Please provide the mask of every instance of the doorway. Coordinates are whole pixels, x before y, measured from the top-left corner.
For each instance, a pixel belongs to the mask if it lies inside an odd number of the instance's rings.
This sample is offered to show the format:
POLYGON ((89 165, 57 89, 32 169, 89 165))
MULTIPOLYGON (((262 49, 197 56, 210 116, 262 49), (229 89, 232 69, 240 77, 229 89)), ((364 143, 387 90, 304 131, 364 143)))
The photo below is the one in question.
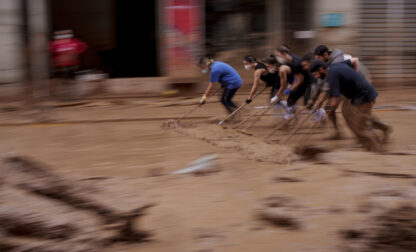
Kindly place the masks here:
POLYGON ((81 58, 81 69, 99 69, 109 74, 111 78, 134 77, 143 77, 158 76, 156 26, 156 1, 137 1, 103 0, 79 0, 57 1, 49 0, 50 20, 50 34, 57 30, 71 29, 76 37, 87 43, 89 47, 87 51, 81 58))

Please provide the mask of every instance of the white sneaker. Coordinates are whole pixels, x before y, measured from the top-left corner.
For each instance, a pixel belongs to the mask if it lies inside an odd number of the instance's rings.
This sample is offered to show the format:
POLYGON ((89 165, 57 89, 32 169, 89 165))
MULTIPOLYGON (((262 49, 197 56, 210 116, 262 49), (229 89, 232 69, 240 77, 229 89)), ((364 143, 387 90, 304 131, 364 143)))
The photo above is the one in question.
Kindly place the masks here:
POLYGON ((293 114, 294 113, 287 113, 284 115, 284 119, 287 120, 291 118, 293 114))
POLYGON ((296 105, 294 105, 290 107, 287 107, 287 112, 291 114, 297 113, 296 112, 296 105))

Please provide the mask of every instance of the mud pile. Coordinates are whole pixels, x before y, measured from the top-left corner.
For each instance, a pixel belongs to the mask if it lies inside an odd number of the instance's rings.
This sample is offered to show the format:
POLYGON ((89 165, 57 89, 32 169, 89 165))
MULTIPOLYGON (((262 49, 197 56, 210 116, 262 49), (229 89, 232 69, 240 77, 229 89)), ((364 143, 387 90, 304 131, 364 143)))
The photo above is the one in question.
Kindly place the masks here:
POLYGON ((133 225, 136 219, 144 215, 144 211, 151 206, 147 205, 131 210, 116 209, 106 200, 106 196, 79 182, 64 177, 53 172, 48 168, 27 158, 15 157, 4 160, 1 171, 2 177, 0 183, 0 223, 0 251, 102 251, 107 247, 117 242, 143 242, 148 240, 150 233, 136 229, 133 225))
POLYGON ((277 227, 284 228, 291 230, 297 231, 302 229, 302 223, 297 216, 302 216, 301 212, 303 209, 303 207, 290 198, 277 196, 273 196, 265 199, 261 210, 257 210, 257 218, 262 221, 277 227))
POLYGON ((416 207, 409 205, 405 205, 389 210, 373 218, 368 225, 369 226, 359 229, 355 229, 345 230, 341 232, 342 236, 349 244, 345 246, 344 251, 387 252, 405 252, 416 251, 416 207))
POLYGON ((290 149, 284 146, 274 144, 272 145, 267 143, 260 138, 240 134, 234 130, 228 128, 224 128, 215 123, 200 122, 196 123, 182 122, 171 121, 165 122, 162 126, 162 128, 178 133, 182 135, 188 136, 205 141, 217 147, 235 150, 248 159, 265 162, 282 163, 288 163, 292 162, 292 153, 290 149))

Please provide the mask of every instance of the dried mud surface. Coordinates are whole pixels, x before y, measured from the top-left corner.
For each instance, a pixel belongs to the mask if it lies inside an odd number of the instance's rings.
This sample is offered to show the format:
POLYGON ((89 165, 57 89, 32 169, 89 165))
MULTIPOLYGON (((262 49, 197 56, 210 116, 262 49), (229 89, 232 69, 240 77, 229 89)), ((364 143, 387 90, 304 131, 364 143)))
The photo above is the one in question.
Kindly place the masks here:
POLYGON ((261 162, 269 162, 281 164, 284 163, 290 163, 293 161, 291 149, 286 146, 278 145, 271 145, 265 142, 262 138, 252 137, 237 133, 235 130, 229 129, 229 127, 222 127, 218 125, 217 120, 212 120, 213 122, 186 123, 182 122, 177 123, 173 120, 165 122, 162 126, 162 128, 178 133, 182 135, 192 137, 209 143, 216 147, 230 149, 239 153, 245 158, 261 162))
MULTIPOLYGON (((0 120, 18 126, 1 125, 0 136, 0 251, 127 251, 162 252, 231 251, 317 251, 321 252, 348 251, 414 251, 416 186, 416 136, 413 131, 416 121, 415 110, 374 109, 374 114, 394 127, 388 152, 383 154, 371 153, 362 150, 346 127, 340 113, 339 120, 344 139, 337 141, 325 140, 332 133, 330 125, 318 129, 308 140, 314 146, 322 146, 323 150, 309 149, 312 155, 319 151, 320 162, 299 159, 293 152, 309 130, 307 125, 285 145, 279 143, 290 131, 282 129, 273 136, 275 141, 270 145, 262 140, 279 119, 269 115, 262 117, 250 131, 252 135, 242 134, 232 129, 230 121, 225 130, 217 124, 225 115, 220 103, 210 102, 194 112, 189 120, 183 120, 179 126, 172 120, 161 126, 161 120, 134 121, 129 119, 141 118, 179 118, 192 108, 179 98, 159 99, 147 98, 135 102, 98 102, 93 106, 55 106, 39 114, 9 107, 21 108, 19 104, 6 104, 0 112, 0 120), (215 167, 218 171, 201 176, 174 174, 202 156, 216 153, 215 167), (101 123, 71 123, 67 122, 89 122, 96 120, 101 123), (198 119, 214 116, 211 120, 198 119)), ((415 105, 416 89, 409 90, 379 91, 378 107, 415 105)), ((246 116, 256 106, 263 106, 269 98, 263 94, 247 107, 246 116)), ((237 93, 236 101, 244 101, 245 95, 237 93)))

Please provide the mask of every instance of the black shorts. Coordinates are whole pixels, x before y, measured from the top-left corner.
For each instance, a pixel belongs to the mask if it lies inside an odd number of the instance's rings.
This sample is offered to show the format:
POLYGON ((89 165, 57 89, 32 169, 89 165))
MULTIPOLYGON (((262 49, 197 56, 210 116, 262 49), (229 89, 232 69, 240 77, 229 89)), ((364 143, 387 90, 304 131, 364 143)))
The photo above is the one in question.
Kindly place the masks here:
POLYGON ((302 83, 301 85, 294 90, 291 91, 287 100, 287 104, 289 107, 295 105, 298 100, 303 96, 305 96, 304 102, 305 106, 307 104, 307 100, 305 99, 308 99, 307 95, 305 95, 307 90, 310 85, 310 83, 302 83))
POLYGON ((267 82, 266 87, 272 87, 271 90, 270 94, 270 98, 274 97, 280 88, 280 82, 278 83, 268 83, 267 82))

